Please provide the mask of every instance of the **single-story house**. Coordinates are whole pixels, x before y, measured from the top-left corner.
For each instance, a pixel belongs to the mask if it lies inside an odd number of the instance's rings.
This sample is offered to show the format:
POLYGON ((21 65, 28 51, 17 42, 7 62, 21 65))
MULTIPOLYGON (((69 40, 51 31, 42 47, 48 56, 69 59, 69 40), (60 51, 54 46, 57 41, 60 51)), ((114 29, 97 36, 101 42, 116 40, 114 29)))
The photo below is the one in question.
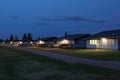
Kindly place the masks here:
POLYGON ((22 40, 18 40, 13 42, 14 46, 19 46, 23 45, 23 44, 22 40))
POLYGON ((0 39, 0 44, 5 44, 5 41, 2 39, 0 39))
POLYGON ((19 46, 23 45, 23 44, 22 40, 13 40, 15 41, 10 41, 9 44, 15 46, 19 46))
POLYGON ((53 47, 54 44, 57 38, 55 37, 44 37, 46 38, 42 38, 38 40, 36 44, 38 45, 36 46, 45 47, 53 47))
POLYGON ((58 39, 57 40, 55 45, 54 43, 54 47, 63 48, 86 48, 86 41, 83 39, 88 37, 91 35, 87 34, 74 34, 72 35, 67 35, 58 39))
POLYGON ((87 48, 100 49, 105 49, 116 50, 120 50, 120 29, 116 29, 118 30, 113 30, 103 31, 91 36, 89 38, 88 37, 86 42, 87 44, 87 48))
POLYGON ((34 41, 23 41, 23 46, 33 46, 34 45, 34 41))

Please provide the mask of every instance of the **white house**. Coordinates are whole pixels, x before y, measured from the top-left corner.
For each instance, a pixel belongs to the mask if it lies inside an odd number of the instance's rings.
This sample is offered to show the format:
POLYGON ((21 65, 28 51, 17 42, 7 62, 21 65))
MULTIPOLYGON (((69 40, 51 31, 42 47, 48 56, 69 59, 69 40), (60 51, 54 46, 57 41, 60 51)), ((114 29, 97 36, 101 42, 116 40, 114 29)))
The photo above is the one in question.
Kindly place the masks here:
POLYGON ((74 34, 72 35, 67 35, 58 39, 56 42, 56 45, 55 43, 54 47, 67 48, 86 48, 86 41, 83 39, 91 35, 87 34, 74 34))
POLYGON ((119 50, 120 48, 120 30, 119 29, 115 30, 103 31, 91 36, 92 37, 87 38, 86 45, 87 43, 87 48, 100 49, 106 49, 115 50, 119 50))
POLYGON ((54 44, 57 38, 55 37, 44 37, 46 38, 42 38, 38 40, 36 45, 42 47, 53 47, 54 44))

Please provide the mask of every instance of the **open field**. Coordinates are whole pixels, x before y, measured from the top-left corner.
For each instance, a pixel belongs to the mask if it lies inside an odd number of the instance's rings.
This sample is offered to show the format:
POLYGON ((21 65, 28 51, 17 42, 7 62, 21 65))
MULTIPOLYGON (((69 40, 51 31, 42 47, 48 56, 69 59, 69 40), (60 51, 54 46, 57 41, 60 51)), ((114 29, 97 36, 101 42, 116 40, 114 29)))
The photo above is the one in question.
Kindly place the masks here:
POLYGON ((102 67, 97 67, 81 64, 71 64, 63 62, 63 61, 51 59, 47 57, 34 55, 34 54, 22 51, 11 49, 3 47, 0 47, 0 80, 119 80, 120 78, 119 73, 120 75, 120 72, 119 71, 115 71, 110 69, 100 68, 102 67))
POLYGON ((93 49, 67 49, 53 48, 49 48, 43 47, 31 46, 33 47, 29 47, 27 48, 37 49, 38 50, 52 52, 59 53, 72 56, 86 58, 92 59, 103 60, 118 60, 119 62, 120 58, 120 51, 111 50, 107 50, 93 49))

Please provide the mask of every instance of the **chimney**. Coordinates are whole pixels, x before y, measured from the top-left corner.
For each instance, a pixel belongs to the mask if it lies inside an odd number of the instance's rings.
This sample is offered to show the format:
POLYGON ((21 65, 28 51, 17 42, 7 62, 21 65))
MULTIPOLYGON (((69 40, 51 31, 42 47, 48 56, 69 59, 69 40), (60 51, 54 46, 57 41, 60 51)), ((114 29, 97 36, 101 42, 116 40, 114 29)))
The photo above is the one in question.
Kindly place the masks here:
POLYGON ((66 31, 65 33, 65 37, 68 35, 66 31))

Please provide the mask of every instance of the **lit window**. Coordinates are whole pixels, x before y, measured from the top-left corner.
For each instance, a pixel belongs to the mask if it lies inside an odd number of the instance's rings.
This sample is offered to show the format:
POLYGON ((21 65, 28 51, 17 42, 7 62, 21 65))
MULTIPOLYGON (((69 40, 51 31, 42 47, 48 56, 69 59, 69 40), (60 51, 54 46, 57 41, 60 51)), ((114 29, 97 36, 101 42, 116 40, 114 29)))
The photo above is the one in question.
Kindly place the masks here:
POLYGON ((109 39, 105 38, 100 39, 102 40, 102 45, 107 45, 108 41, 108 40, 109 39))
POLYGON ((90 45, 96 45, 100 44, 100 40, 90 40, 90 45))
POLYGON ((107 41, 108 45, 113 45, 114 43, 114 39, 108 39, 108 43, 107 41))
POLYGON ((101 41, 102 39, 102 44, 105 45, 114 45, 114 39, 110 39, 102 38, 101 41))

